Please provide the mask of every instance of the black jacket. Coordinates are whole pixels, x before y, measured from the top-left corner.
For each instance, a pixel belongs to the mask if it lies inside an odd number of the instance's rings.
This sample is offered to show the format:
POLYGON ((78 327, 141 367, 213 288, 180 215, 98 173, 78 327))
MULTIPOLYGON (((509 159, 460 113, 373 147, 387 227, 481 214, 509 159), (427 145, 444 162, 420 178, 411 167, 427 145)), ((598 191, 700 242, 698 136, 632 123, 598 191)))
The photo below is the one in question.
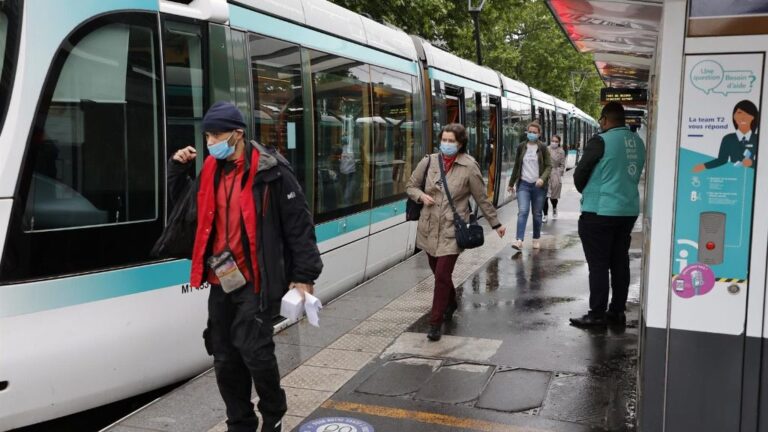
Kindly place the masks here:
MULTIPOLYGON (((260 279, 262 311, 268 308, 274 314, 278 313, 280 301, 291 282, 312 283, 320 276, 323 266, 316 240, 314 222, 303 192, 288 161, 274 150, 251 140, 251 145, 259 150, 259 165, 253 180, 253 191, 257 222, 257 255, 260 279)), ((170 159, 168 166, 169 208, 191 180, 188 176, 188 167, 170 159)), ((213 179, 216 188, 224 163, 220 163, 213 179)), ((251 146, 246 146, 245 161, 251 161, 251 146)), ((244 230, 242 230, 244 247, 249 243, 244 230)), ((211 241, 206 250, 206 258, 211 254, 211 241)), ((246 162, 245 173, 251 173, 250 164, 246 162)))

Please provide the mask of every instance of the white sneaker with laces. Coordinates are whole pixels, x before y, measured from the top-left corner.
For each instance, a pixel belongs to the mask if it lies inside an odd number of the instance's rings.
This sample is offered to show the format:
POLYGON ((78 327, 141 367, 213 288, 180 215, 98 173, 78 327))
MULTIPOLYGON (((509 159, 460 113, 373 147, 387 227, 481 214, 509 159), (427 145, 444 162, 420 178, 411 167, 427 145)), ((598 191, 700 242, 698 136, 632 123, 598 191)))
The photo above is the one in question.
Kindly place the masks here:
POLYGON ((540 241, 538 239, 534 239, 532 243, 532 245, 533 249, 540 249, 540 241))
POLYGON ((523 241, 520 239, 515 239, 517 240, 513 241, 511 245, 513 249, 520 250, 521 250, 523 245, 523 241))

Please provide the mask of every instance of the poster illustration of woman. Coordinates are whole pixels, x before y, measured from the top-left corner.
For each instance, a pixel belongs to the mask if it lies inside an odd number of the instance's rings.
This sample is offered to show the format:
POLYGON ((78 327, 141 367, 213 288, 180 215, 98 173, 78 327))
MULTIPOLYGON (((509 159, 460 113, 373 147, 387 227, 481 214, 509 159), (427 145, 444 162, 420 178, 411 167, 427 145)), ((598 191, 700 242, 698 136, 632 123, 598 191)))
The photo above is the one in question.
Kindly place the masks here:
POLYGON ((705 163, 696 165, 693 169, 694 174, 707 169, 715 168, 730 162, 735 166, 754 167, 756 157, 758 142, 759 111, 755 104, 748 100, 742 100, 736 104, 733 110, 732 120, 736 131, 724 136, 721 142, 717 158, 705 163))

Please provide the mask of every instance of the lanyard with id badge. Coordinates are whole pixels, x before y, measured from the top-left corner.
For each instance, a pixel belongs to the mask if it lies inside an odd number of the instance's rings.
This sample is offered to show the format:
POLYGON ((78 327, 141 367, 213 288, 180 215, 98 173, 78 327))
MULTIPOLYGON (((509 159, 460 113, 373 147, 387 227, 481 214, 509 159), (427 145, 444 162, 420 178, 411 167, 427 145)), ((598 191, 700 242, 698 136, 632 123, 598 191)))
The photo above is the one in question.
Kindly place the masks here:
POLYGON ((227 195, 225 221, 226 249, 221 253, 208 258, 207 263, 218 279, 224 292, 229 293, 238 289, 246 284, 246 280, 239 268, 232 252, 229 248, 229 217, 231 197, 234 190, 238 175, 234 174, 229 192, 224 183, 224 188, 227 195))

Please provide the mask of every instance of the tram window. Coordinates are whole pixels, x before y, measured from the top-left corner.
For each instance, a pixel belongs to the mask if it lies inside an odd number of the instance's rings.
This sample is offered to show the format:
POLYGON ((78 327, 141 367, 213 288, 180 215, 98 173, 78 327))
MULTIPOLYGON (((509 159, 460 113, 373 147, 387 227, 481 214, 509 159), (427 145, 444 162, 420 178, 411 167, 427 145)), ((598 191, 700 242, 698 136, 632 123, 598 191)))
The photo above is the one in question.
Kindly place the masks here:
POLYGON ((354 60, 316 51, 309 51, 312 74, 315 118, 317 185, 315 196, 317 221, 322 222, 356 211, 368 208, 366 204, 370 202, 370 180, 371 176, 370 149, 372 134, 372 115, 369 66, 354 60))
POLYGON ((440 133, 443 126, 452 123, 462 123, 460 96, 461 90, 451 86, 446 86, 444 94, 433 96, 433 138, 432 149, 436 149, 439 145, 440 133))
POLYGON ((374 197, 376 204, 404 197, 406 184, 412 170, 411 163, 414 159, 413 154, 418 125, 414 123, 414 93, 418 89, 415 77, 401 73, 376 67, 371 67, 371 79, 373 83, 373 116, 369 119, 374 129, 373 153, 374 175, 374 197))
POLYGON ((156 14, 126 13, 103 16, 84 25, 65 42, 53 62, 44 87, 26 155, 0 271, 0 282, 35 279, 138 264, 150 261, 149 252, 162 230, 159 207, 162 180, 159 175, 164 156, 160 123, 160 62, 156 14))
POLYGON ((308 166, 311 170, 311 144, 307 138, 304 126, 305 117, 302 78, 302 66, 301 49, 296 45, 250 33, 249 41, 251 68, 251 75, 253 83, 253 114, 255 139, 262 143, 274 146, 290 161, 296 172, 299 181, 305 190, 309 190, 307 181, 313 177, 305 172, 308 166))
POLYGON ((157 169, 158 134, 156 93, 158 71, 154 59, 152 30, 120 23, 113 23, 95 30, 82 39, 71 51, 59 72, 52 99, 40 117, 30 145, 35 167, 25 210, 24 223, 26 231, 36 231, 130 222, 155 219, 158 213, 157 169))
POLYGON ((483 114, 478 112, 478 102, 476 99, 479 95, 474 90, 467 88, 464 92, 465 125, 467 136, 467 153, 473 156, 481 165, 482 170, 482 152, 478 144, 478 116, 483 114))
POLYGON ((0 1, 0 128, 3 125, 8 104, 12 92, 13 82, 13 76, 16 64, 16 57, 18 53, 18 30, 20 22, 19 18, 21 6, 21 0, 11 0, 7 1, 0 1))
POLYGON ((511 176, 515 161, 517 147, 524 138, 524 129, 530 119, 530 108, 524 110, 524 104, 518 102, 513 100, 509 100, 507 106, 503 111, 502 131, 501 162, 501 193, 505 195, 507 185, 511 176))
MULTIPOLYGON (((188 146, 194 146, 200 155, 205 155, 205 146, 203 140, 202 119, 204 112, 203 63, 202 54, 203 39, 202 30, 199 25, 167 20, 164 27, 164 52, 166 85, 166 110, 167 132, 166 160, 178 150, 188 146)), ((199 157, 196 161, 198 171, 202 168, 203 158, 199 157)))

